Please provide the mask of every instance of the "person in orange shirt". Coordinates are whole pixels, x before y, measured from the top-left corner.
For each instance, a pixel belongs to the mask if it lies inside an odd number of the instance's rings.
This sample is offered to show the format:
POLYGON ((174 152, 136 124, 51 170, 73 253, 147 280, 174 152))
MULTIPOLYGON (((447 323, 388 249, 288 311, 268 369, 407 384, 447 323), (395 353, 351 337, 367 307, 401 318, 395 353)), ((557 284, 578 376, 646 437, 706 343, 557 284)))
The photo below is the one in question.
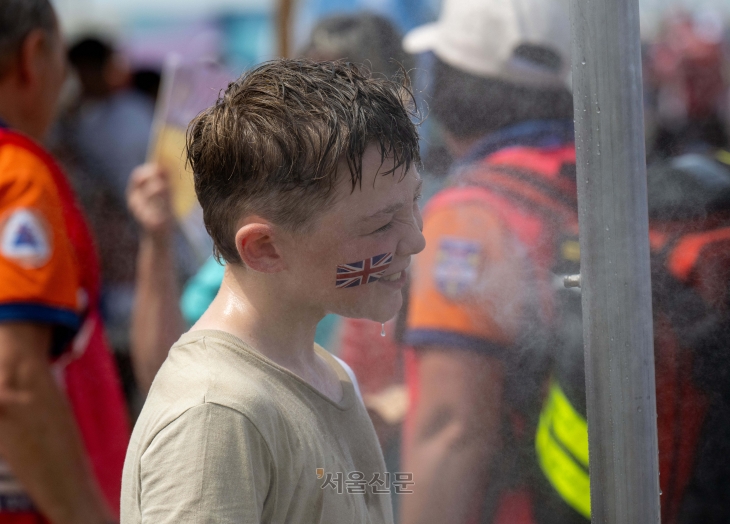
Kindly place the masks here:
POLYGON ((103 524, 117 519, 123 460, 130 429, 117 373, 106 344, 99 309, 99 275, 93 240, 62 172, 39 144, 54 117, 57 100, 65 75, 64 48, 55 14, 48 0, 4 0, 0 5, 0 524, 17 524, 103 524))
POLYGON ((553 248, 577 232, 572 97, 568 87, 570 36, 568 17, 560 3, 549 0, 486 2, 475 0, 445 0, 438 22, 412 30, 403 41, 407 52, 433 52, 431 115, 440 122, 446 143, 456 162, 443 189, 430 199, 424 210, 425 251, 415 259, 410 289, 405 343, 410 346, 405 359, 410 405, 404 428, 402 471, 413 472, 414 493, 402 501, 401 524, 529 523, 534 521, 526 491, 517 489, 529 473, 514 461, 534 450, 535 419, 541 404, 540 387, 548 369, 544 344, 551 332, 553 248))

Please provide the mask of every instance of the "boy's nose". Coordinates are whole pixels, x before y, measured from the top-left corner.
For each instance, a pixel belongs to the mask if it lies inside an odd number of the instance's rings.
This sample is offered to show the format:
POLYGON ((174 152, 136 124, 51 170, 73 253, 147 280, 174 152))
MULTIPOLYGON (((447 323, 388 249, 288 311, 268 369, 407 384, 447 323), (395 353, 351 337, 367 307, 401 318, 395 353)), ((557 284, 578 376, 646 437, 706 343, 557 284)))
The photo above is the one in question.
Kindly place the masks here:
POLYGON ((397 255, 404 256, 409 256, 414 255, 423 251, 426 245, 425 237, 422 232, 423 225, 419 216, 410 229, 409 232, 398 245, 397 255))

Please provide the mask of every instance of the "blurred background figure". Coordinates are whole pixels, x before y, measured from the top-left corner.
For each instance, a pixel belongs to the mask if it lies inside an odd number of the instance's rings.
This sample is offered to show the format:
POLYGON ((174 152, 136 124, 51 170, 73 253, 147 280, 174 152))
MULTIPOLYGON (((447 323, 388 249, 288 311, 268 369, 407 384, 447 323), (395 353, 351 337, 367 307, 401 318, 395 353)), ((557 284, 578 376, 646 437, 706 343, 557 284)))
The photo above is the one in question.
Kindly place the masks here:
POLYGON ((76 41, 68 50, 68 60, 79 82, 79 95, 70 105, 62 121, 64 136, 76 156, 76 161, 86 172, 94 173, 94 179, 99 179, 117 199, 123 202, 129 173, 146 158, 154 109, 154 101, 150 96, 133 88, 131 71, 127 60, 108 43, 97 36, 88 36, 76 41))
POLYGON ((372 71, 390 77, 399 72, 400 68, 410 69, 410 58, 402 49, 401 43, 402 35, 386 17, 367 12, 363 12, 355 15, 334 15, 320 20, 313 29, 311 37, 300 54, 314 60, 342 60, 366 64, 372 71))
POLYGON ((730 518, 730 509, 721 501, 730 495, 730 414, 730 358, 730 297, 728 293, 730 276, 730 168, 711 154, 690 153, 656 163, 648 169, 648 193, 654 322, 654 342, 661 499, 662 522, 684 524, 700 522, 727 522, 730 518))
POLYGON ((53 131, 51 145, 69 173, 73 185, 94 230, 103 272, 103 306, 111 341, 117 355, 128 353, 129 318, 133 294, 134 268, 137 242, 134 224, 126 208, 126 185, 132 169, 145 161, 154 111, 154 100, 148 95, 133 88, 131 84, 132 77, 126 59, 100 37, 88 36, 77 40, 69 49, 68 56, 77 92, 68 99, 53 131))
POLYGON ((663 522, 724 522, 730 518, 725 504, 718 502, 728 496, 730 424, 730 395, 727 390, 730 362, 728 355, 730 336, 730 299, 726 294, 730 272, 730 244, 728 228, 728 193, 730 178, 728 146, 728 19, 715 7, 696 11, 674 10, 662 17, 656 37, 644 43, 645 117, 647 128, 648 179, 655 323, 655 347, 659 441, 663 522))
MULTIPOLYGON (((432 21, 438 14, 440 0, 304 0, 291 2, 291 12, 289 24, 292 49, 302 49, 307 41, 313 40, 309 36, 316 37, 316 28, 323 19, 343 15, 353 16, 363 13, 372 13, 388 20, 400 34, 418 25, 432 21)), ((377 44, 367 43, 368 47, 377 44)))
POLYGON ((647 95, 647 122, 649 126, 649 161, 657 160, 692 152, 700 153, 727 147, 728 143, 727 125, 728 119, 727 49, 726 30, 720 14, 712 10, 704 10, 693 14, 680 10, 663 19, 657 38, 645 46, 645 88, 647 95))
POLYGON ((133 296, 137 239, 136 226, 126 207, 126 185, 131 169, 145 161, 154 111, 155 77, 152 71, 137 79, 147 92, 135 88, 127 59, 117 51, 101 36, 91 35, 76 39, 68 50, 71 78, 61 113, 51 133, 49 145, 64 166, 93 229, 102 270, 102 309, 110 342, 124 377, 125 388, 128 398, 134 394, 129 358, 129 331, 133 296))
POLYGON ((100 310, 100 274, 92 237, 67 180, 51 156, 40 145, 53 121, 66 70, 64 42, 52 7, 48 0, 4 0, 0 5, 0 220, 0 467, 0 522, 11 524, 73 523, 104 524, 118 519, 122 468, 129 437, 129 424, 118 376, 105 336, 100 310))
MULTIPOLYGON (((402 500, 401 522, 405 524, 453 522, 534 523, 532 501, 537 469, 534 436, 553 351, 561 334, 581 339, 580 323, 568 325, 555 311, 554 274, 558 267, 577 261, 577 217, 572 113, 573 105, 566 79, 570 68, 570 35, 567 12, 559 1, 501 2, 445 0, 437 23, 417 28, 405 36, 404 47, 411 52, 432 52, 435 56, 432 72, 431 115, 441 126, 450 154, 456 159, 445 187, 430 200, 424 209, 424 232, 428 247, 413 263, 405 341, 414 348, 407 353, 407 376, 411 403, 404 433, 402 470, 413 472, 418 491, 402 500)), ((560 512, 553 510, 554 522, 570 522, 572 507, 560 512)), ((534 502, 534 510, 550 511, 542 500, 534 502)), ((587 472, 581 482, 588 496, 587 472)))

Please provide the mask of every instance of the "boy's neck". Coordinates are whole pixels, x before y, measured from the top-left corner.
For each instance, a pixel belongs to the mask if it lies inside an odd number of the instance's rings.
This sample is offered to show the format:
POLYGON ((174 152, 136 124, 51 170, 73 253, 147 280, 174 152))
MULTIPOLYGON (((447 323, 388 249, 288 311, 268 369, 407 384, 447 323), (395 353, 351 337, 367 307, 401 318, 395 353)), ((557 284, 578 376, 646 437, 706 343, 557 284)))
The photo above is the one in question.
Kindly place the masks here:
POLYGON ((269 289, 258 289, 260 282, 245 282, 231 267, 227 265, 221 287, 216 297, 199 321, 193 326, 192 330, 215 329, 227 332, 241 339, 254 349, 278 364, 289 369, 294 369, 312 365, 316 358, 314 351, 314 336, 319 318, 303 308, 288 302, 283 294, 273 292, 269 289))
POLYGON ((203 315, 191 330, 215 329, 229 333, 239 338, 267 358, 295 374, 335 402, 340 402, 344 395, 344 391, 335 371, 314 350, 314 336, 319 318, 301 305, 288 302, 286 293, 279 293, 253 275, 249 278, 230 266, 226 266, 223 282, 217 296, 203 315))

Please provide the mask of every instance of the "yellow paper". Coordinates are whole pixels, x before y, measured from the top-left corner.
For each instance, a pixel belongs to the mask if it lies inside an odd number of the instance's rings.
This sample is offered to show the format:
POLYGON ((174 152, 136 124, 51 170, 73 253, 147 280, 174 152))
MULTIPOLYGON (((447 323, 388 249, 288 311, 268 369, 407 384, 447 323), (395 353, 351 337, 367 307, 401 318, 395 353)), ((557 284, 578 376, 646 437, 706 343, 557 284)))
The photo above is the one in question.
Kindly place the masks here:
POLYGON ((149 161, 160 163, 168 172, 171 188, 173 211, 188 242, 202 263, 211 253, 212 243, 204 227, 201 209, 195 193, 193 174, 187 165, 185 148, 187 126, 201 112, 214 105, 221 91, 225 89, 230 79, 226 71, 216 64, 205 62, 186 63, 176 56, 172 56, 167 60, 163 73, 161 94, 157 105, 154 125, 149 150, 149 161))

